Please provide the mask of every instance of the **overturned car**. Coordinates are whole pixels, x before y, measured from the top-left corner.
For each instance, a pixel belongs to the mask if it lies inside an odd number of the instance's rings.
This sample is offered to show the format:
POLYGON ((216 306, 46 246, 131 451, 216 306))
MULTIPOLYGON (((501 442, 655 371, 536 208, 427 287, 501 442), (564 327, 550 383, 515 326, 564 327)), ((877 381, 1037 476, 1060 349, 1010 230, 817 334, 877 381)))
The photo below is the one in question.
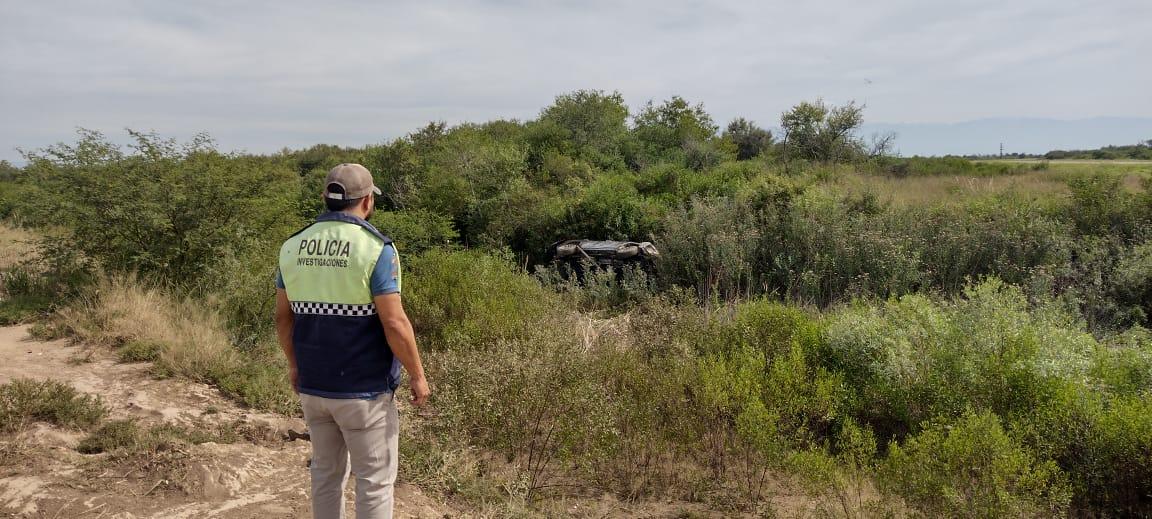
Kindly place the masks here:
POLYGON ((568 266, 567 271, 572 272, 581 278, 587 268, 611 268, 619 274, 628 268, 638 268, 649 274, 653 273, 654 262, 659 256, 659 252, 651 242, 612 241, 573 239, 557 242, 552 245, 549 252, 554 264, 568 266))

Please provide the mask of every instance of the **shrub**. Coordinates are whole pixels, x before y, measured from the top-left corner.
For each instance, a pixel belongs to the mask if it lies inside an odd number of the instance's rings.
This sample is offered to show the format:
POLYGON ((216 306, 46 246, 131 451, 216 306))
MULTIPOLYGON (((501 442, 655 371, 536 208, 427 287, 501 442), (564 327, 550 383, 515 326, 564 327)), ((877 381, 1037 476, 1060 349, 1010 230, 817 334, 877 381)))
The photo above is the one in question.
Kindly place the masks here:
POLYGON ((137 340, 128 341, 116 349, 118 357, 122 362, 151 362, 157 360, 166 347, 165 343, 153 340, 137 340))
POLYGON ((727 300, 735 297, 751 295, 754 285, 754 255, 761 232, 744 204, 728 199, 694 199, 691 203, 668 212, 662 224, 663 232, 656 238, 662 254, 657 267, 664 283, 675 283, 695 288, 699 297, 705 301, 715 298, 727 300))
POLYGON ((902 445, 891 444, 887 459, 882 463, 879 478, 883 488, 899 494, 927 515, 955 517, 1050 517, 1065 513, 1069 504, 1071 493, 1063 474, 1053 462, 1040 460, 1013 440, 1004 430, 996 415, 989 412, 977 413, 969 412, 953 424, 940 423, 932 425, 902 445))
POLYGON ((41 421, 64 427, 79 429, 87 429, 95 425, 109 412, 100 398, 96 396, 81 394, 68 384, 51 380, 35 380, 24 378, 19 378, 0 386, 0 432, 9 433, 17 432, 31 422, 41 421))
POLYGON ((935 303, 923 296, 905 296, 874 309, 859 304, 832 314, 826 330, 829 364, 847 376, 847 383, 857 391, 857 415, 884 439, 914 431, 923 422, 939 417, 957 417, 967 409, 990 410, 1005 416, 1028 412, 1051 395, 1060 379, 1084 377, 1090 368, 1095 340, 1078 326, 1074 319, 1055 306, 1031 310, 1020 289, 992 279, 966 288, 967 299, 945 304, 935 303))
POLYGON ((294 214, 298 180, 291 171, 270 160, 258 157, 219 154, 208 137, 201 135, 184 145, 149 134, 130 132, 135 141, 132 153, 126 153, 99 133, 81 130, 80 141, 74 145, 58 145, 30 154, 26 173, 38 182, 46 194, 41 211, 52 216, 43 222, 67 225, 75 237, 68 243, 109 270, 123 272, 164 273, 170 281, 184 283, 194 279, 215 263, 220 254, 245 244, 245 238, 285 234, 297 222, 284 216, 294 214))
POLYGON ((1148 394, 1112 396, 1103 395, 1088 387, 1069 381, 1063 385, 1060 392, 1014 424, 1014 431, 1044 457, 1052 459, 1068 474, 1075 491, 1073 505, 1085 513, 1121 516, 1147 516, 1152 510, 1147 497, 1152 491, 1152 399, 1148 394))
POLYGON ((1148 393, 1152 393, 1152 333, 1143 328, 1137 327, 1129 330, 1123 334, 1112 338, 1097 349, 1091 373, 1108 391, 1114 394, 1136 395, 1148 393))
POLYGON ((11 324, 28 320, 33 317, 47 313, 56 308, 60 302, 75 298, 91 285, 94 278, 92 263, 56 233, 47 233, 41 237, 30 239, 27 244, 14 246, 21 254, 19 261, 0 270, 0 324, 11 324))
POLYGON ((507 462, 512 463, 529 493, 540 489, 555 478, 577 472, 602 458, 613 441, 613 420, 607 390, 591 373, 594 368, 593 358, 582 352, 569 340, 561 340, 542 331, 530 340, 504 341, 486 351, 464 350, 436 353, 428 363, 437 365, 435 375, 441 382, 436 404, 441 414, 439 429, 443 435, 461 434, 475 445, 503 454, 507 462))
POLYGON ((458 238, 458 234, 453 227, 450 219, 440 214, 422 210, 411 210, 407 211, 377 211, 372 219, 372 223, 386 235, 392 238, 396 244, 397 249, 412 254, 418 253, 433 247, 447 245, 458 238))
POLYGON ((534 276, 544 284, 552 286, 564 294, 572 301, 571 305, 584 311, 622 311, 642 302, 653 295, 656 289, 655 283, 644 268, 638 265, 624 265, 618 269, 613 267, 601 268, 584 261, 579 274, 566 264, 558 265, 547 268, 538 266, 534 276))
POLYGON ((882 173, 896 177, 917 177, 950 175, 983 177, 1013 175, 1022 174, 1028 170, 1027 165, 990 162, 978 162, 960 157, 951 156, 939 157, 917 157, 904 158, 888 157, 882 157, 874 160, 874 164, 882 173))
POLYGON ((546 315, 557 307, 557 296, 543 287, 531 277, 518 272, 507 256, 490 255, 477 251, 452 251, 434 249, 407 258, 402 266, 405 270, 404 300, 414 327, 426 344, 434 348, 458 348, 488 350, 495 347, 501 341, 524 336, 546 315))

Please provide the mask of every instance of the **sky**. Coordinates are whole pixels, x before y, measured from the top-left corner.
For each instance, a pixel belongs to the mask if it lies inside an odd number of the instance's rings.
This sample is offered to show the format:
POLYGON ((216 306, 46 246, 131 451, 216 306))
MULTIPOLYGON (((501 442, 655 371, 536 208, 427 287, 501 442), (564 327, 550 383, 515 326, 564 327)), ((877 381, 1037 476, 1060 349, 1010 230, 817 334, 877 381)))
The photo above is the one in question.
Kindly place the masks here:
MULTIPOLYGON (((864 103, 866 122, 911 131, 987 119, 1079 120, 1123 116, 1135 127, 1116 136, 1127 144, 1152 135, 1152 0, 930 0, 730 1, 701 2, 602 0, 535 2, 521 0, 365 1, 106 1, 0 0, 0 159, 20 162, 20 152, 75 140, 77 127, 99 130, 115 140, 127 140, 126 127, 181 139, 206 131, 222 149, 261 153, 325 143, 353 146, 390 141, 438 119, 450 123, 533 118, 559 94, 580 89, 619 91, 633 108, 676 95, 703 104, 719 124, 741 115, 769 128, 778 124, 780 113, 802 100, 864 103)), ((906 136, 918 153, 931 154, 934 144, 906 136)), ((1085 145, 1107 144, 1095 130, 1083 130, 1085 145)))

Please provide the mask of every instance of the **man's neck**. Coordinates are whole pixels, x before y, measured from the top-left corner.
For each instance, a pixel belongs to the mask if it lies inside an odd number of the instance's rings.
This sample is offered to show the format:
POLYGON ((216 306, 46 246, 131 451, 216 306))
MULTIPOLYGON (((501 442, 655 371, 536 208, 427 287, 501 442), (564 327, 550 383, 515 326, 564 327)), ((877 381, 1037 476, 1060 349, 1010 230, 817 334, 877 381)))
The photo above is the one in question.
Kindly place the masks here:
POLYGON ((351 209, 343 211, 340 211, 341 213, 358 218, 365 221, 368 219, 366 213, 358 208, 354 209, 351 209))

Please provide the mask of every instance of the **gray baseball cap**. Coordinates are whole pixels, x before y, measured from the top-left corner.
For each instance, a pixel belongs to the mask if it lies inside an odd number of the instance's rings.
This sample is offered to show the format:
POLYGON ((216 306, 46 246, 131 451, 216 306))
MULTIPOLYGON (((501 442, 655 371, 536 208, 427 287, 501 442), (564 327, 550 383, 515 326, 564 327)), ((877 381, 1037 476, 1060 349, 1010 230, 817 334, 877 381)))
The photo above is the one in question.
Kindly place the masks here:
POLYGON ((381 195, 380 189, 374 186, 373 178, 369 170, 360 164, 344 163, 336 166, 329 171, 326 179, 324 196, 329 199, 340 200, 350 200, 362 198, 371 193, 381 195))

